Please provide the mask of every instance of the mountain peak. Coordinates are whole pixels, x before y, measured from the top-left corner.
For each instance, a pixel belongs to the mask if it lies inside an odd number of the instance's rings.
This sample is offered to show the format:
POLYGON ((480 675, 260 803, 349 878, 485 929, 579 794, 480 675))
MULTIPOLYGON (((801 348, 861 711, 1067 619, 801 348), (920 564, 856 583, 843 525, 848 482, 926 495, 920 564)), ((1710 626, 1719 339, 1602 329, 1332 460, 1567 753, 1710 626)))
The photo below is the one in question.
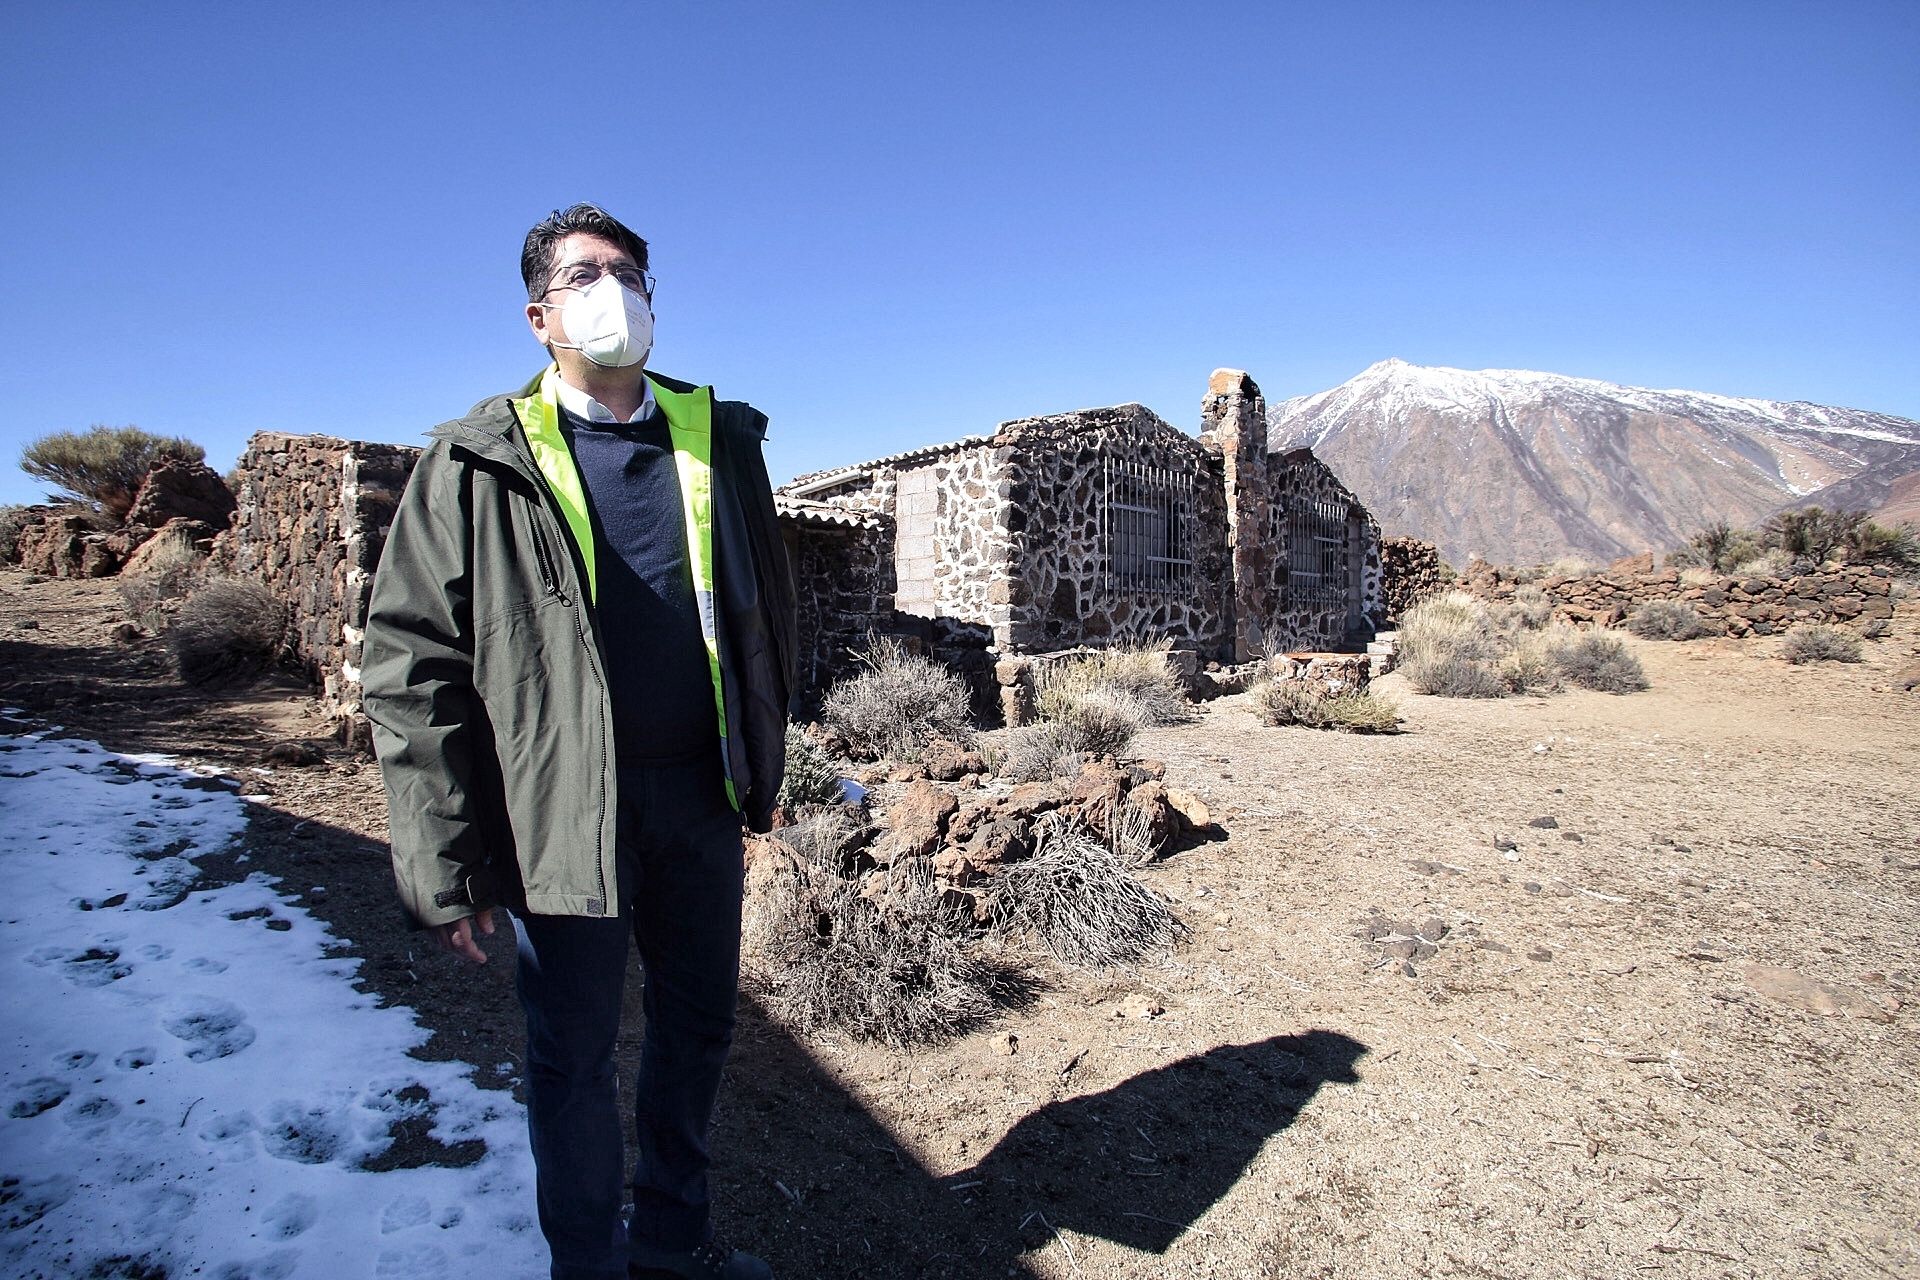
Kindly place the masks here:
POLYGON ((1433 539, 1456 564, 1469 552, 1517 564, 1572 556, 1600 559, 1676 546, 1692 531, 1717 519, 1753 524, 1773 510, 1845 480, 1854 505, 1920 468, 1920 423, 1855 409, 1636 387, 1536 371, 1423 366, 1389 356, 1333 389, 1284 401, 1270 409, 1269 437, 1277 447, 1310 444, 1373 509, 1387 530, 1433 539))

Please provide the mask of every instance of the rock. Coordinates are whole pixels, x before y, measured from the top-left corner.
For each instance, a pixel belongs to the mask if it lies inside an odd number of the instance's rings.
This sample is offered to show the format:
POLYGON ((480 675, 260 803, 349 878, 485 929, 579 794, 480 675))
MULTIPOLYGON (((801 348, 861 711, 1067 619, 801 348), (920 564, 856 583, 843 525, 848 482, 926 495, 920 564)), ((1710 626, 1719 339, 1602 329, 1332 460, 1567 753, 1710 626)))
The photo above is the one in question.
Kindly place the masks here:
POLYGON ((97 530, 95 518, 85 515, 55 515, 22 529, 17 537, 16 552, 20 568, 26 572, 52 578, 95 578, 109 576, 118 570, 124 558, 124 552, 116 550, 111 535, 97 530))
POLYGON ((1537 962, 1547 962, 1553 960, 1553 952, 1545 947, 1536 947, 1527 951, 1527 958, 1537 962))
POLYGON ((964 776, 986 772, 986 763, 980 752, 968 749, 942 738, 935 738, 924 752, 921 761, 926 776, 937 781, 953 782, 964 776))
POLYGON ((886 774, 886 781, 895 783, 925 780, 929 775, 923 762, 905 762, 897 765, 886 774))
POLYGON ((1138 785, 1147 781, 1164 781, 1166 774, 1166 766, 1163 761, 1152 759, 1143 759, 1131 763, 1128 768, 1133 784, 1138 785))
POLYGON ((1446 937, 1450 932, 1450 928, 1440 917, 1428 917, 1419 927, 1418 936, 1426 941, 1437 943, 1446 937))
POLYGON ((1030 819, 1041 813, 1060 808, 1067 798, 1067 788, 1057 780, 1047 780, 1017 785, 999 804, 1004 816, 1013 819, 1030 819))
POLYGON ((949 820, 959 808, 957 798, 926 780, 921 779, 912 782, 886 814, 887 832, 875 846, 874 857, 881 863, 890 864, 904 857, 919 857, 931 855, 939 848, 949 820))
POLYGON ((1167 797, 1167 788, 1159 781, 1148 781, 1135 785, 1127 794, 1125 804, 1146 814, 1150 840, 1157 848, 1172 836, 1181 820, 1172 808, 1167 797))
POLYGON ((1783 967, 1750 963, 1745 966, 1745 975, 1749 984, 1756 992, 1794 1008, 1821 1016, 1845 1016, 1881 1022, 1892 1021, 1892 1014, 1880 1004, 1851 989, 1820 981, 1783 967))
POLYGON ((990 823, 976 832, 958 851, 976 867, 994 868, 1006 863, 1020 860, 1032 855, 1033 845, 1030 827, 1018 819, 1001 818, 990 823))
POLYGON ((1623 574, 1652 573, 1655 568, 1653 552, 1649 551, 1636 555, 1624 557, 1613 561, 1608 568, 1608 573, 1623 574))
POLYGON ((1143 997, 1137 997, 1123 1002, 1114 1009, 1114 1016, 1132 1019, 1152 1020, 1164 1014, 1165 1007, 1157 1001, 1143 997))
POLYGON ((1011 1056, 1018 1053, 1018 1036, 1014 1033, 1009 1031, 996 1034, 990 1041, 993 1053, 1004 1056, 1011 1056))
POLYGON ((1533 828, 1546 829, 1557 829, 1559 825, 1556 818, 1552 816, 1540 816, 1529 820, 1528 825, 1533 828))
POLYGON ((217 530, 207 523, 182 517, 172 520, 138 543, 127 557, 121 571, 125 575, 139 575, 152 573, 168 561, 186 557, 203 558, 210 553, 217 530))
POLYGON ((1493 846, 1497 851, 1510 852, 1517 850, 1517 843, 1509 836, 1503 833, 1497 833, 1493 839, 1493 846))
POLYGON ((158 528, 179 517, 205 523, 217 529, 224 529, 231 523, 237 503, 220 474, 204 463, 163 456, 153 464, 141 486, 127 515, 127 521, 158 528))
POLYGON ((1213 821, 1209 807, 1197 795, 1177 787, 1167 787, 1166 800, 1172 812, 1178 816, 1181 825, 1190 830, 1203 830, 1213 826, 1213 821))
POLYGON ((1908 664, 1894 676, 1894 687, 1903 691, 1910 692, 1920 687, 1920 662, 1908 664))
POLYGON ((324 753, 312 743, 300 740, 283 740, 270 745, 262 755, 262 763, 293 767, 309 767, 325 763, 324 753))

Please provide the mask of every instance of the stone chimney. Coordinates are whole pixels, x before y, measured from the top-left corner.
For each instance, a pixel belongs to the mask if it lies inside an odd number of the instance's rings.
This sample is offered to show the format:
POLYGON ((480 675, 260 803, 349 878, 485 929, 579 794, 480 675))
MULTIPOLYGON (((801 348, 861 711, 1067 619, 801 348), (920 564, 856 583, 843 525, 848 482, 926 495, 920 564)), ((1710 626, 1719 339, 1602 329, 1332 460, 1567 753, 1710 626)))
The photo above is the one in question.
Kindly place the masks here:
POLYGON ((1264 398, 1256 383, 1244 371, 1220 368, 1212 373, 1202 407, 1200 439, 1223 458, 1233 581, 1231 595, 1235 661, 1249 661, 1266 656, 1264 621, 1275 614, 1274 548, 1268 536, 1267 422, 1264 398))

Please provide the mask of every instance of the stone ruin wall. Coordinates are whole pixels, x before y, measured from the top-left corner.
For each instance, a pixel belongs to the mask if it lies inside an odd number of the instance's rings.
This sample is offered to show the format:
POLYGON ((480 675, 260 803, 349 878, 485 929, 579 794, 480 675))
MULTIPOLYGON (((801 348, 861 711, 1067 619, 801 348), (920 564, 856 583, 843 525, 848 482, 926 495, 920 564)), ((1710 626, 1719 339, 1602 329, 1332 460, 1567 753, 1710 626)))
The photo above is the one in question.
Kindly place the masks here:
POLYGON ((898 591, 894 605, 901 613, 974 625, 999 643, 1008 624, 1007 581, 1012 539, 1010 449, 982 445, 954 452, 895 473, 895 522, 901 551, 896 570, 898 591))
POLYGON ((1231 647, 1227 516, 1219 458, 1138 404, 1006 423, 994 443, 1007 445, 1010 477, 1008 524, 1011 566, 1004 633, 996 626, 996 644, 1004 650, 1051 651, 1078 645, 1103 646, 1120 641, 1151 642, 1165 639, 1214 657, 1231 647), (1104 457, 1125 458, 1151 467, 1193 476, 1193 508, 1188 517, 1189 548, 1194 562, 1190 588, 1168 593, 1118 589, 1109 582, 1109 554, 1101 529, 1104 457))
POLYGON ((368 729, 360 710, 361 644, 373 575, 397 504, 420 451, 411 447, 352 441, 326 436, 257 432, 236 465, 238 507, 231 527, 216 540, 213 561, 223 571, 262 583, 289 607, 289 649, 322 690, 323 704, 351 745, 366 746, 368 729))
POLYGON ((1263 619, 1268 654, 1341 648, 1347 642, 1349 610, 1346 596, 1351 584, 1342 583, 1339 603, 1323 603, 1300 600, 1290 588, 1290 551, 1286 515, 1293 503, 1327 502, 1360 516, 1360 544, 1356 549, 1349 532, 1347 554, 1361 556, 1360 611, 1375 628, 1384 620, 1381 538, 1378 523, 1326 464, 1305 449, 1269 455, 1266 476, 1271 522, 1266 531, 1273 541, 1272 570, 1277 611, 1263 619))
POLYGON ((789 522, 784 532, 797 586, 797 619, 801 650, 798 656, 799 681, 803 691, 817 694, 856 667, 852 656, 864 646, 867 636, 891 615, 894 589, 893 522, 885 517, 876 517, 878 523, 867 528, 789 522))
MULTIPOLYGON (((1869 565, 1845 566, 1786 578, 1724 577, 1697 586, 1686 583, 1677 569, 1652 569, 1649 556, 1644 567, 1614 570, 1591 576, 1550 576, 1532 581, 1553 602, 1555 615, 1563 621, 1607 627, 1622 623, 1635 606, 1654 600, 1677 600, 1691 605, 1709 625, 1733 637, 1776 634, 1802 622, 1841 623, 1869 638, 1886 635, 1893 613, 1892 578, 1885 570, 1869 565)), ((1474 595, 1493 601, 1511 600, 1522 583, 1514 573, 1475 561, 1460 585, 1474 595)))
POLYGON ((1436 544, 1410 537, 1389 537, 1381 541, 1382 580, 1382 605, 1385 625, 1395 625, 1408 608, 1422 600, 1443 592, 1449 584, 1451 571, 1445 570, 1436 544))

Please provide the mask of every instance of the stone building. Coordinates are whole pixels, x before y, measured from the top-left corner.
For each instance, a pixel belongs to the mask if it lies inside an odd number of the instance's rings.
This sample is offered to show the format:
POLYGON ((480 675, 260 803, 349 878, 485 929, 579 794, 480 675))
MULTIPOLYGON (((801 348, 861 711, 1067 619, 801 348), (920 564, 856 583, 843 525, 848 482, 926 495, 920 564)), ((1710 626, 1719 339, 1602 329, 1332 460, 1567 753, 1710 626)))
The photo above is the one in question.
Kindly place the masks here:
MULTIPOLYGON (((1280 652, 1337 648, 1365 635, 1380 616, 1380 538, 1373 520, 1324 465, 1305 450, 1269 454, 1260 391, 1243 373, 1219 371, 1203 404, 1201 435, 1189 436, 1137 404, 1023 419, 978 436, 799 478, 781 487, 774 499, 798 582, 802 687, 816 693, 848 671, 870 632, 907 636, 970 679, 986 712, 995 697, 991 672, 998 659, 1127 641, 1172 643, 1204 660, 1243 661, 1280 652)), ((359 705, 360 648, 371 582, 393 511, 419 452, 411 447, 262 432, 239 461, 239 510, 214 552, 225 570, 263 582, 290 605, 290 648, 318 683, 349 740, 366 736, 359 705)))
POLYGON ((869 632, 918 634, 935 655, 964 671, 981 669, 997 657, 1117 643, 1167 641, 1206 660, 1244 661, 1281 652, 1340 648, 1366 638, 1381 616, 1380 536, 1372 516, 1308 449, 1268 452, 1262 394, 1246 374, 1222 369, 1211 380, 1196 438, 1136 404, 1015 420, 987 434, 798 477, 778 490, 802 597, 803 670, 816 688, 845 672, 848 652, 869 632))

